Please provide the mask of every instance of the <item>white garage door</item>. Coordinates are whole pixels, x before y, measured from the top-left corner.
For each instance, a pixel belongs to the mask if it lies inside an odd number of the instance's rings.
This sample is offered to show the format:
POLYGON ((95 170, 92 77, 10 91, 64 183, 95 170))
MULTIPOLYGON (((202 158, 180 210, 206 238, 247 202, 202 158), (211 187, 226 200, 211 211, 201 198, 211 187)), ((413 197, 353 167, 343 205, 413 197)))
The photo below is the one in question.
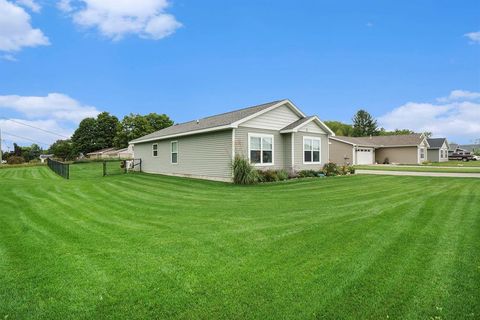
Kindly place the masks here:
POLYGON ((356 151, 356 162, 358 165, 367 164, 373 164, 373 149, 367 148, 358 148, 356 151))

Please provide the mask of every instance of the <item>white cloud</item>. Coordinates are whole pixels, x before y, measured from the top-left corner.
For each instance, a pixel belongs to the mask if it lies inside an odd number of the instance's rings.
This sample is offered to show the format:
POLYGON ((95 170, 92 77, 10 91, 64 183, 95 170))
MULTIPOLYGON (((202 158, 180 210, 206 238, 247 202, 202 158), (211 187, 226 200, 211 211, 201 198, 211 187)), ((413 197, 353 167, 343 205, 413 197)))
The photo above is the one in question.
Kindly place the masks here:
POLYGON ((73 6, 72 8, 71 0, 61 0, 57 2, 57 8, 64 12, 68 13, 74 10, 73 6))
POLYGON ((21 144, 31 144, 33 140, 46 144, 50 144, 56 140, 62 139, 62 137, 36 129, 17 123, 19 122, 68 137, 70 136, 75 128, 81 120, 87 117, 95 117, 99 112, 95 107, 83 104, 76 100, 64 94, 56 93, 51 93, 46 96, 30 96, 8 95, 0 96, 0 109, 9 109, 21 115, 14 118, 5 119, 5 117, 0 118, 0 126, 3 131, 26 139, 5 135, 4 139, 21 144))
POLYGON ((16 3, 18 3, 20 5, 28 8, 34 12, 40 12, 41 8, 41 7, 38 3, 33 0, 17 0, 16 3))
POLYGON ((47 147, 55 141, 59 139, 64 139, 63 136, 68 137, 73 133, 73 129, 64 127, 55 120, 54 119, 42 120, 29 120, 13 118, 11 119, 0 119, 0 126, 2 129, 3 151, 9 148, 11 149, 14 142, 20 145, 30 145, 35 142, 45 149, 47 147), (56 135, 33 128, 36 127, 58 134, 56 135), (21 123, 26 125, 19 124, 21 123))
POLYGON ((69 121, 75 123, 77 123, 86 117, 95 117, 99 112, 95 107, 82 104, 76 100, 66 95, 58 93, 51 93, 46 96, 28 96, 8 95, 0 96, 0 108, 7 108, 23 114, 29 119, 40 119, 51 118, 56 120, 69 121))
POLYGON ((480 99, 480 92, 474 92, 463 90, 453 90, 450 94, 450 95, 446 97, 438 98, 437 101, 442 102, 456 101, 463 100, 473 100, 480 99))
POLYGON ((396 108, 379 118, 379 125, 389 130, 408 128, 417 132, 432 132, 434 136, 445 137, 458 142, 469 142, 480 137, 480 102, 476 101, 466 101, 480 98, 475 93, 459 90, 454 90, 446 100, 441 100, 445 103, 426 103, 410 102, 396 108), (470 93, 468 94, 452 94, 456 92, 459 93, 470 93), (454 101, 449 100, 452 95, 454 101))
POLYGON ((174 16, 165 12, 169 5, 168 0, 138 0, 134 1, 128 0, 62 0, 56 3, 62 11, 71 13, 74 22, 81 27, 90 28, 96 28, 103 35, 114 40, 118 40, 129 34, 134 34, 144 38, 158 40, 166 37, 174 33, 181 25, 174 16))
POLYGON ((10 54, 5 54, 0 57, 0 58, 7 61, 14 62, 18 61, 14 55, 10 54))
POLYGON ((466 33, 464 36, 468 38, 469 38, 472 43, 480 43, 480 31, 476 31, 478 32, 474 32, 466 33))
POLYGON ((30 15, 21 7, 5 0, 0 0, 0 51, 11 52, 19 51, 24 47, 34 47, 42 45, 48 45, 50 40, 43 34, 41 30, 33 28, 30 23, 30 15))

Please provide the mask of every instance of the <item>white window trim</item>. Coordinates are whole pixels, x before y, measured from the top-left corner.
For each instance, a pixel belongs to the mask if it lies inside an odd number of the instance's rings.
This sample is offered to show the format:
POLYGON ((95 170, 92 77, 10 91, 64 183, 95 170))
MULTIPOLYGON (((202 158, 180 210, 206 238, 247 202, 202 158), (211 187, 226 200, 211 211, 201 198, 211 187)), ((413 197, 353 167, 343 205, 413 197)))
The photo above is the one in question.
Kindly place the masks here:
POLYGON ((158 157, 158 143, 154 143, 153 145, 152 143, 152 157, 158 157), (154 155, 154 151, 153 147, 155 146, 157 147, 155 151, 157 151, 157 155, 154 155))
POLYGON ((310 165, 308 164, 316 165, 320 164, 322 160, 322 148, 321 139, 320 137, 304 136, 302 141, 303 145, 302 149, 303 151, 302 156, 304 165, 310 165), (319 141, 319 161, 313 161, 313 142, 312 145, 312 161, 308 162, 305 162, 305 140, 307 139, 312 140, 312 143, 314 139, 315 140, 319 141))
POLYGON ((170 163, 174 165, 177 165, 178 163, 179 148, 179 144, 177 140, 173 141, 171 141, 170 146, 170 163), (176 143, 177 147, 177 153, 176 151, 177 157, 177 162, 173 162, 173 156, 174 152, 172 151, 172 147, 173 143, 176 143))
MULTIPOLYGON (((252 133, 248 133, 248 155, 249 163, 254 166, 260 166, 258 167, 269 166, 273 166, 275 161, 275 152, 274 154, 275 146, 275 142, 274 137, 272 134, 252 133), (270 163, 251 163, 251 148, 250 143, 251 137, 257 137, 262 138, 267 137, 272 139, 272 162, 270 163)), ((263 161, 263 142, 261 142, 261 161, 263 161)))

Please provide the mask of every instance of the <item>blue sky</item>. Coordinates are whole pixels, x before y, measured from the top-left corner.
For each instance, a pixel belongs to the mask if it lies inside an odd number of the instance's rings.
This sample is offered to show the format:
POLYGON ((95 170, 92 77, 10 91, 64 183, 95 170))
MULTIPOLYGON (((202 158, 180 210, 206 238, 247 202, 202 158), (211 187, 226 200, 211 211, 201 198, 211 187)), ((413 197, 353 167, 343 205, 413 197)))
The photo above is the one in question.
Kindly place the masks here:
MULTIPOLYGON (((273 100, 289 98, 307 114, 317 114, 322 120, 338 120, 348 122, 359 107, 368 110, 388 129, 409 128, 419 131, 427 130, 464 144, 480 137, 480 1, 277 1, 97 0, 51 1, 43 0, 0 0, 0 126, 4 131, 34 140, 49 143, 58 137, 5 120, 14 119, 68 136, 82 117, 100 111, 109 111, 120 118, 129 113, 167 113, 176 123, 273 100)), ((29 144, 27 140, 5 135, 4 139, 29 144)))

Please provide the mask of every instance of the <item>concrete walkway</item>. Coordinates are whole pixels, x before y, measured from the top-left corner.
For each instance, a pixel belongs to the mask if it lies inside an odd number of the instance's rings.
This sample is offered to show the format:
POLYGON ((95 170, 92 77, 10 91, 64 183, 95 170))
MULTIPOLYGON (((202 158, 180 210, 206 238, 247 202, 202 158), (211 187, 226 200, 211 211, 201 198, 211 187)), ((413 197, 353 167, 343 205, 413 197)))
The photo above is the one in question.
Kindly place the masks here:
POLYGON ((444 177, 465 178, 480 178, 480 173, 457 173, 435 172, 414 172, 404 171, 370 170, 357 169, 355 172, 358 174, 365 174, 384 175, 407 176, 416 176, 439 177, 444 177))

